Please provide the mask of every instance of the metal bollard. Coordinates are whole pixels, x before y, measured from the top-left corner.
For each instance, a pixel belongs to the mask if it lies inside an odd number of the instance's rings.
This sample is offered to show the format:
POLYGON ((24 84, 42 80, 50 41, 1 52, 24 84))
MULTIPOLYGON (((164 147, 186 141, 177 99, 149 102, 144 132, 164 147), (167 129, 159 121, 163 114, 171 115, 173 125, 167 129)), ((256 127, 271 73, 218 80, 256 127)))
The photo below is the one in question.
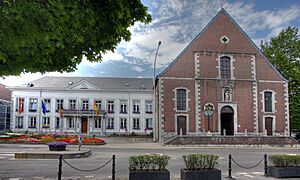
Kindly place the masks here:
POLYGON ((268 177, 266 176, 268 176, 267 167, 267 154, 265 154, 264 157, 264 176, 268 177))
POLYGON ((116 160, 115 155, 113 155, 112 162, 112 180, 115 180, 115 172, 116 174, 115 168, 116 164, 115 163, 115 158, 116 160))
POLYGON ((62 161, 63 155, 59 155, 59 161, 58 174, 58 180, 61 180, 62 172, 62 161))
POLYGON ((232 159, 231 154, 229 154, 229 158, 228 167, 228 178, 232 178, 231 172, 232 170, 231 164, 232 166, 231 157, 232 159))

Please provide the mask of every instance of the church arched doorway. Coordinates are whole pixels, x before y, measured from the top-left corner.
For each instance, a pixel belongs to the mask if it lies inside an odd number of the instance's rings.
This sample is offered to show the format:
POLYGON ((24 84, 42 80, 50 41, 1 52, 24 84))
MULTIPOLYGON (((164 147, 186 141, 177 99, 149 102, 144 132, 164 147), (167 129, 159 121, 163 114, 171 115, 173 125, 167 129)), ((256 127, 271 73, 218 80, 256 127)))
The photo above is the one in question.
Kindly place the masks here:
POLYGON ((221 110, 221 135, 234 135, 234 111, 232 107, 228 106, 224 106, 221 110), (225 132, 227 134, 224 134, 224 130, 225 132))

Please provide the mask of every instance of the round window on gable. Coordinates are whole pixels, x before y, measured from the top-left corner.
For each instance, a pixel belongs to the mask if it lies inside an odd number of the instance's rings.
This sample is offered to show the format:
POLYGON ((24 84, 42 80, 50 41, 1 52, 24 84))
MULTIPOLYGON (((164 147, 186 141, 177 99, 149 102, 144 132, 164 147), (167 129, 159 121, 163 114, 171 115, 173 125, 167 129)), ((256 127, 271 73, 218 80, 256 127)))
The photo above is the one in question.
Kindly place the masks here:
POLYGON ((224 37, 223 35, 220 39, 221 43, 225 44, 229 43, 229 38, 228 37, 224 35, 224 37))

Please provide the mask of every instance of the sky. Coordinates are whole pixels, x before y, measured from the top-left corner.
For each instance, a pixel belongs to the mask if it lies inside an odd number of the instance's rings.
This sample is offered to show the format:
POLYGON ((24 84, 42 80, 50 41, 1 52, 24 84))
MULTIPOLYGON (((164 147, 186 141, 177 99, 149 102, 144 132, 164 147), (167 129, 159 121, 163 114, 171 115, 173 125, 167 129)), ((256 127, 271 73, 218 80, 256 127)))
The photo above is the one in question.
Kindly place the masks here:
POLYGON ((31 74, 29 73, 18 76, 9 76, 4 79, 0 79, 0 83, 9 86, 17 86, 45 76, 68 76, 111 77, 135 77, 139 78, 148 77, 153 77, 153 63, 158 42, 162 42, 158 53, 156 69, 157 74, 169 65, 192 40, 209 22, 220 10, 222 6, 235 20, 255 43, 259 46, 261 41, 270 41, 271 38, 277 36, 279 32, 290 26, 300 29, 300 0, 201 0, 142 0, 143 4, 148 7, 148 11, 152 17, 152 22, 146 25, 141 23, 137 23, 133 26, 129 28, 132 34, 130 42, 121 42, 117 47, 115 52, 107 52, 104 56, 102 63, 91 63, 85 59, 77 67, 77 71, 70 73, 63 73, 53 72, 44 74, 38 73, 31 74))

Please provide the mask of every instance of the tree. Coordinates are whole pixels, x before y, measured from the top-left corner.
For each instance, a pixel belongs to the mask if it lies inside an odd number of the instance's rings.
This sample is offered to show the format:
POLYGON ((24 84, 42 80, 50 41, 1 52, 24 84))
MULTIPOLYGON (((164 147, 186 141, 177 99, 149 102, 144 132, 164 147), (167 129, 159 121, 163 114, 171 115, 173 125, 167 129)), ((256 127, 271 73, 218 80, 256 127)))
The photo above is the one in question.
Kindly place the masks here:
POLYGON ((300 130, 300 40, 299 36, 298 29, 294 27, 289 27, 285 30, 281 31, 277 37, 271 38, 271 42, 262 42, 261 45, 262 51, 275 66, 280 72, 289 82, 289 97, 290 107, 289 105, 290 113, 290 121, 291 129, 300 130))
POLYGON ((45 0, 0 0, 0 76, 14 75, 18 75, 24 72, 40 72, 42 73, 54 71, 63 72, 70 72, 76 70, 76 65, 81 62, 83 55, 91 62, 100 62, 104 53, 109 50, 113 51, 122 40, 129 41, 131 37, 128 27, 133 26, 136 22, 149 23, 152 17, 147 13, 147 8, 142 4, 140 0, 45 0))

